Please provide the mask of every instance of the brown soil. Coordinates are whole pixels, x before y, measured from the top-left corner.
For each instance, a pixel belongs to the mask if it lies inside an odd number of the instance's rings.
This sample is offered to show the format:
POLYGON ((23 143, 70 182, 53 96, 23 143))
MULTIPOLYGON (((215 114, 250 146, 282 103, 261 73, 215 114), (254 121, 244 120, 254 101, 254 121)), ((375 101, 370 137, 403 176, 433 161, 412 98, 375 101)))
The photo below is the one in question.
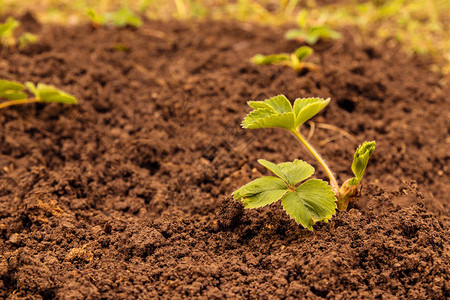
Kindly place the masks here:
POLYGON ((251 55, 293 51, 297 45, 283 40, 281 30, 253 25, 206 21, 202 23, 150 22, 138 30, 82 27, 66 28, 42 26, 40 43, 22 52, 10 51, 0 60, 0 77, 23 82, 29 80, 53 84, 77 96, 80 105, 37 104, 10 108, 0 113, 0 297, 12 299, 63 299, 198 298, 269 299, 324 298, 443 299, 450 297, 449 254, 449 99, 449 91, 440 78, 387 44, 368 46, 353 40, 357 35, 347 28, 341 40, 317 44, 315 58, 322 70, 298 76, 291 70, 276 66, 254 66, 249 61, 251 55), (333 98, 329 108, 313 119, 316 128, 311 140, 330 163, 341 182, 350 176, 351 159, 356 146, 364 140, 377 140, 377 149, 367 171, 359 205, 346 212, 340 212, 327 224, 317 224, 313 233, 295 224, 276 203, 263 209, 245 211, 228 196, 234 189, 267 172, 255 162, 261 157, 278 162, 302 158, 317 166, 316 176, 322 179, 324 174, 307 153, 293 138, 279 130, 245 131, 238 126, 248 110, 247 99, 260 100, 281 93, 291 98, 316 96, 333 98), (321 128, 318 124, 329 124, 343 129, 354 137, 352 141, 334 131, 321 128))

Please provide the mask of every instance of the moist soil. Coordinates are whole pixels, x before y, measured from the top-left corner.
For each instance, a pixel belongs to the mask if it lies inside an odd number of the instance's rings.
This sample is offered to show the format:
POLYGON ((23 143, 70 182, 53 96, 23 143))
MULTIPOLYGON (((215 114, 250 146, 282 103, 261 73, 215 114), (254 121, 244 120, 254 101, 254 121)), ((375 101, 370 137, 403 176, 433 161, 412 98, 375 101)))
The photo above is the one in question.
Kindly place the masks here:
POLYGON ((0 297, 10 299, 148 299, 152 298, 239 299, 349 298, 368 299, 444 299, 450 296, 449 255, 449 89, 439 75, 429 72, 423 61, 404 55, 390 40, 369 46, 352 28, 342 28, 343 39, 316 44, 312 60, 321 66, 318 71, 297 75, 293 70, 277 66, 255 66, 249 61, 253 55, 294 51, 298 44, 284 40, 281 29, 229 22, 164 22, 148 22, 140 29, 93 28, 89 25, 67 28, 32 25, 42 39, 28 49, 2 52, 0 75, 5 79, 53 84, 76 96, 80 105, 38 104, 11 107, 0 112, 0 297), (351 176, 350 166, 355 148, 365 140, 376 140, 377 148, 367 170, 359 202, 346 212, 338 212, 327 224, 317 223, 313 232, 304 229, 287 216, 279 202, 258 210, 245 210, 229 196, 238 187, 269 172, 256 163, 259 158, 280 162, 301 158, 316 166, 316 177, 326 179, 323 172, 301 145, 287 133, 277 129, 245 130, 240 128, 240 122, 249 110, 247 100, 261 100, 281 93, 292 100, 298 97, 332 97, 330 105, 302 129, 327 160, 341 182, 351 176))

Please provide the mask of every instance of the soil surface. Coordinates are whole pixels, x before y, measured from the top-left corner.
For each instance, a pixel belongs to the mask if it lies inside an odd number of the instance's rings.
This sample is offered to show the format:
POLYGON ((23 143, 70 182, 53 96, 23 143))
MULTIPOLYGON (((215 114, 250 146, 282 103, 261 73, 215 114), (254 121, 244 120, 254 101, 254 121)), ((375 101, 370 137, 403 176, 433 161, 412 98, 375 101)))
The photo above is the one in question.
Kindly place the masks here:
POLYGON ((148 299, 152 298, 241 299, 347 298, 370 299, 444 299, 450 297, 449 196, 449 90, 439 75, 428 72, 421 62, 407 57, 390 43, 364 44, 352 29, 343 29, 343 39, 318 43, 312 60, 320 65, 320 70, 299 76, 292 70, 277 66, 256 66, 249 62, 252 55, 294 51, 299 44, 285 41, 281 29, 234 23, 205 21, 199 23, 147 22, 140 30, 104 28, 93 29, 88 25, 70 28, 41 26, 37 31, 41 38, 39 43, 21 51, 14 50, 1 54, 0 77, 11 80, 42 82, 55 85, 76 96, 80 105, 40 104, 11 107, 0 112, 0 299, 148 299), (301 158, 316 166, 316 177, 326 179, 322 170, 295 139, 281 130, 242 130, 239 124, 249 110, 247 100, 261 100, 282 93, 292 100, 298 97, 332 97, 330 105, 302 129, 330 164, 341 182, 351 176, 350 164, 356 146, 366 140, 377 140, 377 148, 367 170, 359 204, 346 212, 340 212, 326 224, 317 224, 313 232, 303 229, 285 214, 279 203, 257 210, 245 210, 229 196, 236 188, 268 172, 256 163, 259 158, 280 162, 301 158))

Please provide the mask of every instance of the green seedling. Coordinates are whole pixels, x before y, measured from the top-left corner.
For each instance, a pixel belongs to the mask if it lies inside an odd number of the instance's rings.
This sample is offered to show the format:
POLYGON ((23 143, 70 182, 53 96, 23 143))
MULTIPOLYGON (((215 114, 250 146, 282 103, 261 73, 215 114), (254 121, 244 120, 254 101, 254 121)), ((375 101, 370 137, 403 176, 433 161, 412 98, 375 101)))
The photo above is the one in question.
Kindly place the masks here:
POLYGON ((128 46, 124 44, 116 44, 114 45, 113 45, 112 49, 116 51, 123 52, 129 52, 131 48, 128 46))
POLYGON ((13 48, 18 44, 20 49, 24 48, 30 44, 37 42, 37 36, 28 32, 24 33, 16 39, 14 32, 16 28, 20 25, 20 22, 10 16, 6 21, 6 22, 0 25, 0 42, 4 49, 13 48))
POLYGON ((305 162, 297 160, 293 162, 277 164, 271 163, 264 160, 258 162, 274 173, 279 177, 265 177, 257 179, 242 187, 233 193, 234 198, 242 202, 246 208, 253 208, 265 206, 280 199, 285 210, 296 222, 311 230, 314 223, 318 221, 328 221, 335 212, 336 202, 339 210, 346 210, 350 202, 355 202, 358 195, 358 189, 369 159, 375 149, 375 142, 365 142, 357 148, 352 165, 352 170, 355 176, 347 180, 340 187, 328 165, 319 154, 300 132, 300 126, 313 117, 328 105, 331 99, 313 98, 300 98, 296 99, 293 106, 283 94, 263 101, 249 101, 248 103, 254 110, 247 115, 242 123, 242 127, 248 129, 271 128, 282 128, 292 133, 307 149, 323 168, 329 178, 330 185, 320 180, 311 179, 299 185, 299 183, 313 175, 315 169, 305 162))
POLYGON ((305 42, 310 45, 316 44, 319 40, 334 39, 340 39, 340 33, 328 27, 328 26, 323 25, 321 26, 312 26, 306 29, 300 29, 302 28, 290 30, 285 34, 285 38, 289 40, 296 40, 300 42, 305 42))
POLYGON ((108 20, 108 16, 116 27, 122 27, 129 26, 138 27, 142 26, 142 22, 140 18, 140 17, 133 13, 130 9, 126 8, 123 8, 111 14, 106 17, 108 20))
POLYGON ((91 22, 94 27, 98 27, 104 25, 105 23, 105 17, 102 15, 98 13, 93 9, 88 9, 86 12, 87 15, 91 22))
POLYGON ((128 26, 136 27, 137 28, 142 26, 142 21, 140 17, 127 8, 123 8, 114 12, 105 13, 103 16, 92 9, 88 9, 86 13, 94 27, 98 27, 102 25, 108 24, 112 24, 116 27, 121 28, 128 26))
POLYGON ((23 33, 18 39, 18 45, 19 49, 23 49, 27 47, 28 45, 36 43, 38 39, 36 35, 32 34, 33 33, 25 32, 27 33, 23 33))
POLYGON ((285 38, 289 40, 296 40, 302 43, 305 42, 310 45, 316 44, 319 40, 332 39, 337 39, 341 37, 340 33, 323 24, 314 26, 309 26, 307 21, 308 13, 306 10, 301 10, 297 18, 298 28, 290 30, 285 34, 285 38))
POLYGON ((56 88, 50 85, 38 83, 37 86, 30 82, 26 82, 25 86, 16 82, 5 80, 0 80, 0 99, 5 99, 8 101, 0 102, 0 109, 16 105, 41 102, 48 102, 72 104, 77 104, 77 101, 75 97, 56 88), (25 92, 25 88, 35 96, 30 99, 25 92))
POLYGON ((252 59, 252 63, 259 65, 284 65, 293 68, 297 73, 301 73, 304 69, 310 70, 314 70, 319 69, 317 65, 309 62, 305 62, 306 59, 313 54, 313 49, 306 46, 302 46, 293 53, 289 54, 285 53, 269 55, 265 56, 260 54, 255 55, 252 59))
POLYGON ((15 38, 14 37, 14 32, 16 28, 20 25, 19 21, 18 21, 11 17, 9 17, 6 21, 5 23, 0 24, 0 38, 2 46, 6 48, 10 48, 15 46, 16 42, 15 38))

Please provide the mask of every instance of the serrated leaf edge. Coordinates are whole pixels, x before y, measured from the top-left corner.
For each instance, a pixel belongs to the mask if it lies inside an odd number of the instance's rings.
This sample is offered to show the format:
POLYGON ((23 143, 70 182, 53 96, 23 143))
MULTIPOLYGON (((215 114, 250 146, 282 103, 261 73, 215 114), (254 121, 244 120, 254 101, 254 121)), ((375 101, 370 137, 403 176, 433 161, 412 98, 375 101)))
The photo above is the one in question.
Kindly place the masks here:
MULTIPOLYGON (((259 129, 260 127, 254 128, 251 128, 254 124, 260 121, 262 121, 269 118, 279 117, 287 115, 292 114, 292 115, 294 119, 294 126, 295 124, 295 115, 292 113, 294 112, 285 112, 287 113, 269 115, 269 116, 261 118, 258 119, 253 122, 246 127, 242 126, 243 128, 248 129, 259 129)), ((288 127, 262 127, 260 128, 283 128, 288 129, 288 127)))
MULTIPOLYGON (((334 213, 328 217, 325 217, 321 219, 317 220, 316 220, 313 218, 311 218, 313 225, 318 222, 322 221, 326 223, 334 216, 336 215, 337 205, 337 199, 334 192, 331 190, 330 196, 332 194, 334 198, 335 208, 334 213)), ((313 231, 313 227, 309 228, 300 223, 297 222, 286 210, 283 204, 282 207, 285 212, 289 217, 291 219, 292 219, 298 224, 311 231, 313 231)), ((304 182, 304 183, 310 180, 314 180, 326 183, 328 185, 329 185, 328 182, 324 181, 320 179, 310 179, 305 181, 304 182)), ((282 198, 279 199, 282 200, 287 194, 288 193, 294 193, 294 191, 289 191, 285 194, 284 194, 282 198)))
POLYGON ((312 99, 316 99, 321 100, 309 104, 305 106, 299 111, 297 115, 296 116, 294 111, 295 122, 295 126, 297 127, 303 124, 325 108, 329 103, 331 100, 331 98, 324 98, 314 97, 310 97, 308 98, 298 98, 294 101, 297 101, 297 99, 307 100, 312 99), (303 121, 302 123, 298 124, 297 120, 302 113, 302 112, 313 105, 322 104, 323 102, 327 102, 317 113, 310 118, 303 121))

